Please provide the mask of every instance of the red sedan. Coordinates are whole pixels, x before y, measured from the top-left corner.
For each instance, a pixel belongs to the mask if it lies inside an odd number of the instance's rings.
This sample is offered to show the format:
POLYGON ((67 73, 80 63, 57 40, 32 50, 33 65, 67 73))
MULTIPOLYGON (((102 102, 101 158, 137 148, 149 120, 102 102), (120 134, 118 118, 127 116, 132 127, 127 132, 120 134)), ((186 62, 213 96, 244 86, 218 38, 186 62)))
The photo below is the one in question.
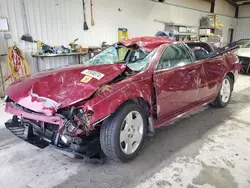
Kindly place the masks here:
POLYGON ((111 46, 82 65, 67 67, 41 72, 19 80, 10 85, 6 91, 6 112, 13 114, 13 119, 5 123, 6 127, 20 138, 41 148, 49 145, 66 154, 93 158, 103 153, 112 159, 124 162, 131 160, 135 157, 143 142, 143 138, 147 135, 153 136, 155 128, 164 126, 185 115, 200 108, 206 104, 210 104, 215 107, 224 107, 228 105, 238 72, 241 67, 237 57, 227 49, 215 49, 206 43, 196 42, 182 43, 163 38, 149 37, 141 37, 123 41, 111 46))

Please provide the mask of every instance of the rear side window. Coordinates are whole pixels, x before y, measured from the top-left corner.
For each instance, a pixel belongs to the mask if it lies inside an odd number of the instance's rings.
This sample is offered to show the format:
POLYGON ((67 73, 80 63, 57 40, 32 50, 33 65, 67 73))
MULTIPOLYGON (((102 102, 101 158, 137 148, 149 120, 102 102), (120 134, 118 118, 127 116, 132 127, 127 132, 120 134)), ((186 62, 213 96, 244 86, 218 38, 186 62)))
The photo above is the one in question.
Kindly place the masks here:
POLYGON ((184 47, 180 44, 174 44, 176 45, 172 45, 166 48, 162 55, 160 59, 156 70, 161 70, 176 67, 184 66, 184 65, 192 63, 192 62, 188 53, 184 47))

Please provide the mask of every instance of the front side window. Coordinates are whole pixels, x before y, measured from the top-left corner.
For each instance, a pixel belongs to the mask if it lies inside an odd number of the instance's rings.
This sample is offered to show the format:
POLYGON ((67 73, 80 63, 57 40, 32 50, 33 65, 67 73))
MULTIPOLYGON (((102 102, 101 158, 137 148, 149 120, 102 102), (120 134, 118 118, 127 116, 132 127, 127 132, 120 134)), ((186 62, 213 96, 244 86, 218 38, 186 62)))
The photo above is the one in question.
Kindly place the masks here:
POLYGON ((175 44, 177 45, 172 45, 166 48, 161 57, 158 64, 157 69, 158 70, 166 69, 171 68, 183 66, 187 64, 193 63, 192 62, 188 53, 185 49, 181 44, 175 44))

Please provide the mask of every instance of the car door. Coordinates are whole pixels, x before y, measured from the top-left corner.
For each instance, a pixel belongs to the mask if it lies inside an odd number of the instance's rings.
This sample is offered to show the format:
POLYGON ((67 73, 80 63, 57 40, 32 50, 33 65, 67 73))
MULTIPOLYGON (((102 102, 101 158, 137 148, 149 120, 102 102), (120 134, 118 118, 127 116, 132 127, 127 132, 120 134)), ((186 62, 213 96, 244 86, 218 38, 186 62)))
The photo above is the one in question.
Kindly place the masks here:
POLYGON ((200 68, 200 64, 194 64, 187 50, 183 44, 174 44, 167 47, 160 58, 155 70, 154 75, 154 84, 156 96, 157 108, 157 116, 159 120, 168 117, 193 105, 198 101, 198 84, 199 76, 198 71, 200 68))
POLYGON ((199 97, 202 100, 207 100, 216 97, 218 91, 220 87, 220 84, 224 76, 225 72, 224 67, 223 69, 223 64, 224 58, 223 60, 223 55, 219 55, 219 56, 205 60, 203 64, 204 70, 206 77, 207 83, 205 87, 204 86, 200 92, 199 97))

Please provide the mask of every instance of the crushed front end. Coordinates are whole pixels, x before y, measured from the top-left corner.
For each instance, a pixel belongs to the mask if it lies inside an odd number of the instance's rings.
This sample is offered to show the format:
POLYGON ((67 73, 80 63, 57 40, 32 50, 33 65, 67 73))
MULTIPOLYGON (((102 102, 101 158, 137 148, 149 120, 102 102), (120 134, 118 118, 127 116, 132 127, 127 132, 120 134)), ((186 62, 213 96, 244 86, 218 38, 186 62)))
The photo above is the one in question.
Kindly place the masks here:
POLYGON ((99 140, 99 130, 97 126, 94 130, 90 130, 89 125, 91 114, 90 112, 85 112, 80 108, 71 107, 71 108, 62 110, 58 110, 57 112, 50 116, 30 110, 16 103, 9 98, 6 98, 6 107, 5 111, 8 113, 13 114, 13 118, 5 123, 7 129, 9 129, 13 134, 29 143, 34 145, 40 148, 44 148, 48 146, 52 147, 58 151, 64 154, 74 158, 81 158, 86 157, 92 159, 100 159, 101 151, 99 140))

